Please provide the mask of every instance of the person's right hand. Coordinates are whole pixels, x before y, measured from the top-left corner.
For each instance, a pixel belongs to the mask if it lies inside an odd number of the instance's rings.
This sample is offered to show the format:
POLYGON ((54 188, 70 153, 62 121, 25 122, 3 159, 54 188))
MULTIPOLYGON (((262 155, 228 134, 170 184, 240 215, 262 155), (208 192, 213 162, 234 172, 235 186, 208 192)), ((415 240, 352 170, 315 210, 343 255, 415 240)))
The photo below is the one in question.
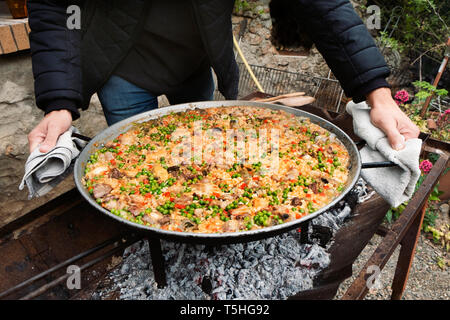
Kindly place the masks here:
POLYGON ((56 144, 58 137, 70 128, 72 121, 72 116, 70 111, 66 110, 56 110, 58 111, 53 111, 47 114, 44 118, 28 135, 29 147, 30 153, 40 144, 39 152, 45 153, 51 150, 56 144))

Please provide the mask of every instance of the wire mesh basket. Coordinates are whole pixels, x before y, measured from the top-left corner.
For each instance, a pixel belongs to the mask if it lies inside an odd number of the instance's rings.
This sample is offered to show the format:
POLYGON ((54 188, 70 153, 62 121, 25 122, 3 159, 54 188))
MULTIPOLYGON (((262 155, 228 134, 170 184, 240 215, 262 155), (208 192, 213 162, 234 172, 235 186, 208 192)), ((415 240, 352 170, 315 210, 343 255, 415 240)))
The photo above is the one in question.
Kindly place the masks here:
MULTIPOLYGON (((343 109, 345 103, 345 99, 342 88, 337 80, 332 78, 331 72, 327 78, 305 73, 298 73, 256 65, 250 65, 253 72, 260 83, 265 93, 275 96, 293 92, 302 91, 307 95, 315 97, 316 101, 312 104, 318 107, 338 112, 343 109)), ((242 98, 259 90, 258 89, 251 77, 244 64, 238 61, 240 73, 239 89, 238 98, 242 98)), ((217 100, 223 100, 223 96, 216 90, 214 98, 217 100)))

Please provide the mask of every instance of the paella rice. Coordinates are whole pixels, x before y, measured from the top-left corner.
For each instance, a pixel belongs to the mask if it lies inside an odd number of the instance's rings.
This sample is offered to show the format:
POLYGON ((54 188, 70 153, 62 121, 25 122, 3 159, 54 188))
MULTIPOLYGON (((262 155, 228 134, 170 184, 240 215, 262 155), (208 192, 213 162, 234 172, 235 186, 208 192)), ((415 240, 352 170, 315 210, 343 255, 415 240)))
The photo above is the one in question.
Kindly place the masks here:
POLYGON ((235 232, 258 229, 291 221, 312 213, 328 204, 341 193, 348 180, 349 155, 345 147, 333 134, 304 117, 298 117, 284 111, 263 108, 234 106, 221 108, 195 109, 178 113, 172 113, 156 119, 134 124, 132 128, 103 145, 93 152, 85 168, 83 183, 98 204, 112 213, 135 223, 171 231, 205 233, 235 232))

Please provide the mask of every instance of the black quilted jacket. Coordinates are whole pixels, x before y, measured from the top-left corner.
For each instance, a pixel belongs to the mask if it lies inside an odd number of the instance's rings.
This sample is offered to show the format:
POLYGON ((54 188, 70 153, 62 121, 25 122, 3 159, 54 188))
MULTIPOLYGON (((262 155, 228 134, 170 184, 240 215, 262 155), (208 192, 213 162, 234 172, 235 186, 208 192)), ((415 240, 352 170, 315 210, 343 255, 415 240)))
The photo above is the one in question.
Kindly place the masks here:
MULTIPOLYGON (((75 118, 79 117, 79 108, 86 109, 92 96, 107 80, 121 60, 126 56, 140 31, 149 6, 149 1, 139 0, 92 0, 88 1, 76 0, 69 1, 55 0, 28 0, 29 22, 31 28, 30 39, 37 106, 47 113, 54 110, 69 109, 75 118), (66 25, 68 5, 76 4, 82 7, 81 30, 69 30, 66 25)), ((367 93, 376 88, 388 86, 385 79, 390 73, 383 58, 370 35, 348 0, 271 0, 289 4, 286 10, 289 16, 299 21, 310 38, 324 57, 333 72, 340 82, 347 96, 353 97, 357 102, 364 100, 367 93)), ((218 78, 218 86, 221 93, 228 99, 235 99, 237 95, 239 73, 234 57, 233 50, 231 16, 234 0, 191 0, 203 41, 211 64, 218 78)))

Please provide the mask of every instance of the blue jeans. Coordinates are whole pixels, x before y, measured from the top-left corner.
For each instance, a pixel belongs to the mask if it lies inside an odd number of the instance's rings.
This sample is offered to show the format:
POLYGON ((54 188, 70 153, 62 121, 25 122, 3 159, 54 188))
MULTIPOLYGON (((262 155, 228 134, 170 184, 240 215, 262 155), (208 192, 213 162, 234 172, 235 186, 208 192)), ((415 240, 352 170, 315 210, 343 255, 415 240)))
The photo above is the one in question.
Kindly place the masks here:
MULTIPOLYGON (((102 106, 108 125, 110 125, 137 114, 158 108, 158 101, 157 96, 135 85, 116 75, 112 75, 104 86, 98 92, 98 96, 102 106)), ((213 100, 214 91, 215 87, 211 71, 208 72, 193 81, 189 81, 176 89, 174 93, 165 94, 171 105, 192 102, 213 100)))

